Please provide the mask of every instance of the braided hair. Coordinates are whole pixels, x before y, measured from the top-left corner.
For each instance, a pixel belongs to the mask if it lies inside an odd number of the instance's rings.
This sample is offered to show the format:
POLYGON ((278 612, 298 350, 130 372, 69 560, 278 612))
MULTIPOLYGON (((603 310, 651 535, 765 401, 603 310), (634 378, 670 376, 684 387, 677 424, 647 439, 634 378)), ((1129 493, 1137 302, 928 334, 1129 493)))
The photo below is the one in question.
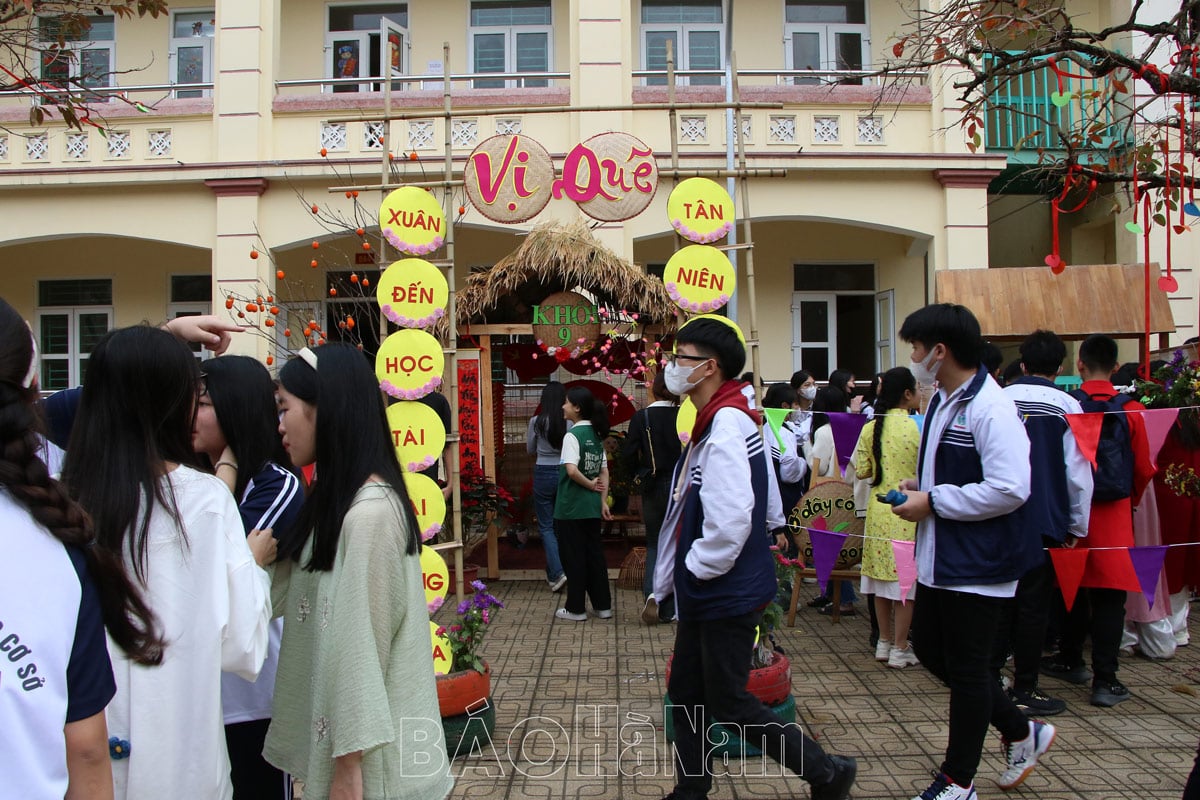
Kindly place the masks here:
POLYGON ((51 477, 40 455, 42 423, 34 404, 38 396, 35 382, 26 380, 26 375, 31 375, 35 356, 31 332, 22 318, 12 306, 0 298, 0 485, 58 540, 83 551, 100 599, 102 616, 109 635, 133 661, 147 665, 161 664, 164 644, 151 611, 127 575, 119 556, 96 546, 92 520, 80 505, 70 497, 64 485, 51 477))
POLYGON ((876 413, 873 421, 874 425, 872 444, 873 473, 871 486, 878 486, 882 479, 882 438, 887 412, 900 406, 907 391, 916 392, 916 376, 906 367, 895 367, 883 374, 880 392, 875 405, 876 413))

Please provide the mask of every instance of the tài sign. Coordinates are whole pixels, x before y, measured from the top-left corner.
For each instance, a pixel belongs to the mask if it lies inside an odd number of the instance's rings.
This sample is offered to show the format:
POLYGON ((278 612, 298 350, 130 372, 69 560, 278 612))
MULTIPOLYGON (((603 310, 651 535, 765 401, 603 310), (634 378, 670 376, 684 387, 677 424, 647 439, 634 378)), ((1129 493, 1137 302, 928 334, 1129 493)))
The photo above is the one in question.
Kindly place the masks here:
POLYGON ((652 149, 626 132, 608 132, 590 138, 572 148, 563 161, 562 174, 556 180, 553 159, 540 143, 524 135, 495 136, 480 143, 468 158, 464 173, 466 193, 473 206, 489 219, 508 223, 525 221, 539 213, 552 197, 574 201, 586 215, 601 221, 621 221, 640 214, 651 202, 657 190, 658 172, 652 149))
POLYGON ((430 406, 420 402, 402 402, 389 405, 386 416, 400 466, 412 472, 425 470, 433 466, 444 449, 446 440, 445 427, 440 417, 430 406))

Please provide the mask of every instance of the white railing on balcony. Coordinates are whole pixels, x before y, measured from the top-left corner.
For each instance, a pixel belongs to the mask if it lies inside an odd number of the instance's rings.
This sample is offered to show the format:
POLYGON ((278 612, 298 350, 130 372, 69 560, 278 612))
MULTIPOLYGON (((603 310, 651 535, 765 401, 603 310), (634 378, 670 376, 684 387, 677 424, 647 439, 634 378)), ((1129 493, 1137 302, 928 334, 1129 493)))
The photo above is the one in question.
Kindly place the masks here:
MULTIPOLYGON (((359 91, 383 91, 384 86, 390 79, 393 91, 403 91, 441 89, 444 85, 444 75, 404 75, 400 76, 372 76, 366 77, 281 80, 275 81, 276 92, 281 93, 285 90, 319 87, 321 93, 335 93, 338 87, 368 87, 359 91)), ((471 88, 542 88, 555 85, 555 81, 569 80, 570 72, 535 72, 501 73, 472 73, 450 74, 451 84, 469 83, 471 88)))

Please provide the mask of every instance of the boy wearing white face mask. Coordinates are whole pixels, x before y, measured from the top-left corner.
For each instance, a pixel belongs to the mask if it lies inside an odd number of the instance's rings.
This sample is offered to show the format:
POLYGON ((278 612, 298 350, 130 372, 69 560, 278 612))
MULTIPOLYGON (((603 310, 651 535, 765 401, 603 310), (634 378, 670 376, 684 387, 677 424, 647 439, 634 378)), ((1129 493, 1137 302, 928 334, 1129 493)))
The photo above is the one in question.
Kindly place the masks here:
POLYGON ((913 646, 919 661, 951 688, 948 745, 937 780, 914 800, 976 800, 974 781, 988 727, 993 724, 1002 734, 1007 765, 996 782, 1005 791, 1021 784, 1054 739, 1054 726, 1026 718, 1004 691, 990 661, 1001 612, 1011 603, 1024 564, 1017 558, 1020 518, 1016 513, 1030 496, 1029 440, 1015 406, 980 364, 983 343, 977 318, 962 305, 935 304, 916 311, 906 319, 898 334, 913 346, 912 370, 919 383, 938 381, 939 387, 930 402, 923 430, 916 479, 903 481, 899 489, 909 497, 892 511, 907 521, 917 522, 916 555, 919 589, 913 623, 913 646))
POLYGON ((829 755, 795 726, 779 727, 777 718, 746 689, 757 627, 764 608, 777 594, 773 559, 766 533, 773 517, 781 516, 777 494, 772 493, 770 481, 774 474, 764 447, 759 414, 749 408, 736 378, 745 363, 745 344, 733 323, 716 317, 696 317, 677 332, 676 351, 663 373, 670 392, 689 395, 697 410, 696 424, 672 477, 673 489, 660 535, 653 596, 675 595, 678 623, 669 689, 675 734, 676 785, 669 797, 675 800, 703 800, 713 786, 712 754, 707 745, 707 719, 736 724, 744 739, 760 746, 769 756, 811 784, 813 800, 846 800, 855 778, 855 760, 829 755))

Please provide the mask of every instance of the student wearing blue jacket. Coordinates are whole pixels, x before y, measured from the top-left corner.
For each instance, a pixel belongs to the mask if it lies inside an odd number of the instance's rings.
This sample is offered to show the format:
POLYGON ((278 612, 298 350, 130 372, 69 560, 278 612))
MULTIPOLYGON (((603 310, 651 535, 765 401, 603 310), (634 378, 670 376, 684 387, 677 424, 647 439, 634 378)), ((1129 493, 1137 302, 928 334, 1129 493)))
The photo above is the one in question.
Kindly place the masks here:
POLYGON ((917 523, 916 557, 919 588, 913 623, 913 645, 920 662, 950 687, 948 747, 937 778, 916 800, 975 800, 974 781, 989 724, 1000 729, 1007 765, 997 782, 1003 790, 1021 785, 1053 740, 1056 730, 1049 724, 1028 720, 996 681, 991 659, 1001 613, 1011 601, 1025 566, 1016 554, 1020 519, 1016 513, 1030 496, 1030 443, 1013 401, 1007 397, 980 362, 983 343, 978 322, 967 307, 935 303, 908 315, 898 334, 912 345, 912 370, 919 384, 938 384, 926 414, 918 460, 918 478, 900 483, 908 499, 892 510, 903 519, 917 523))

